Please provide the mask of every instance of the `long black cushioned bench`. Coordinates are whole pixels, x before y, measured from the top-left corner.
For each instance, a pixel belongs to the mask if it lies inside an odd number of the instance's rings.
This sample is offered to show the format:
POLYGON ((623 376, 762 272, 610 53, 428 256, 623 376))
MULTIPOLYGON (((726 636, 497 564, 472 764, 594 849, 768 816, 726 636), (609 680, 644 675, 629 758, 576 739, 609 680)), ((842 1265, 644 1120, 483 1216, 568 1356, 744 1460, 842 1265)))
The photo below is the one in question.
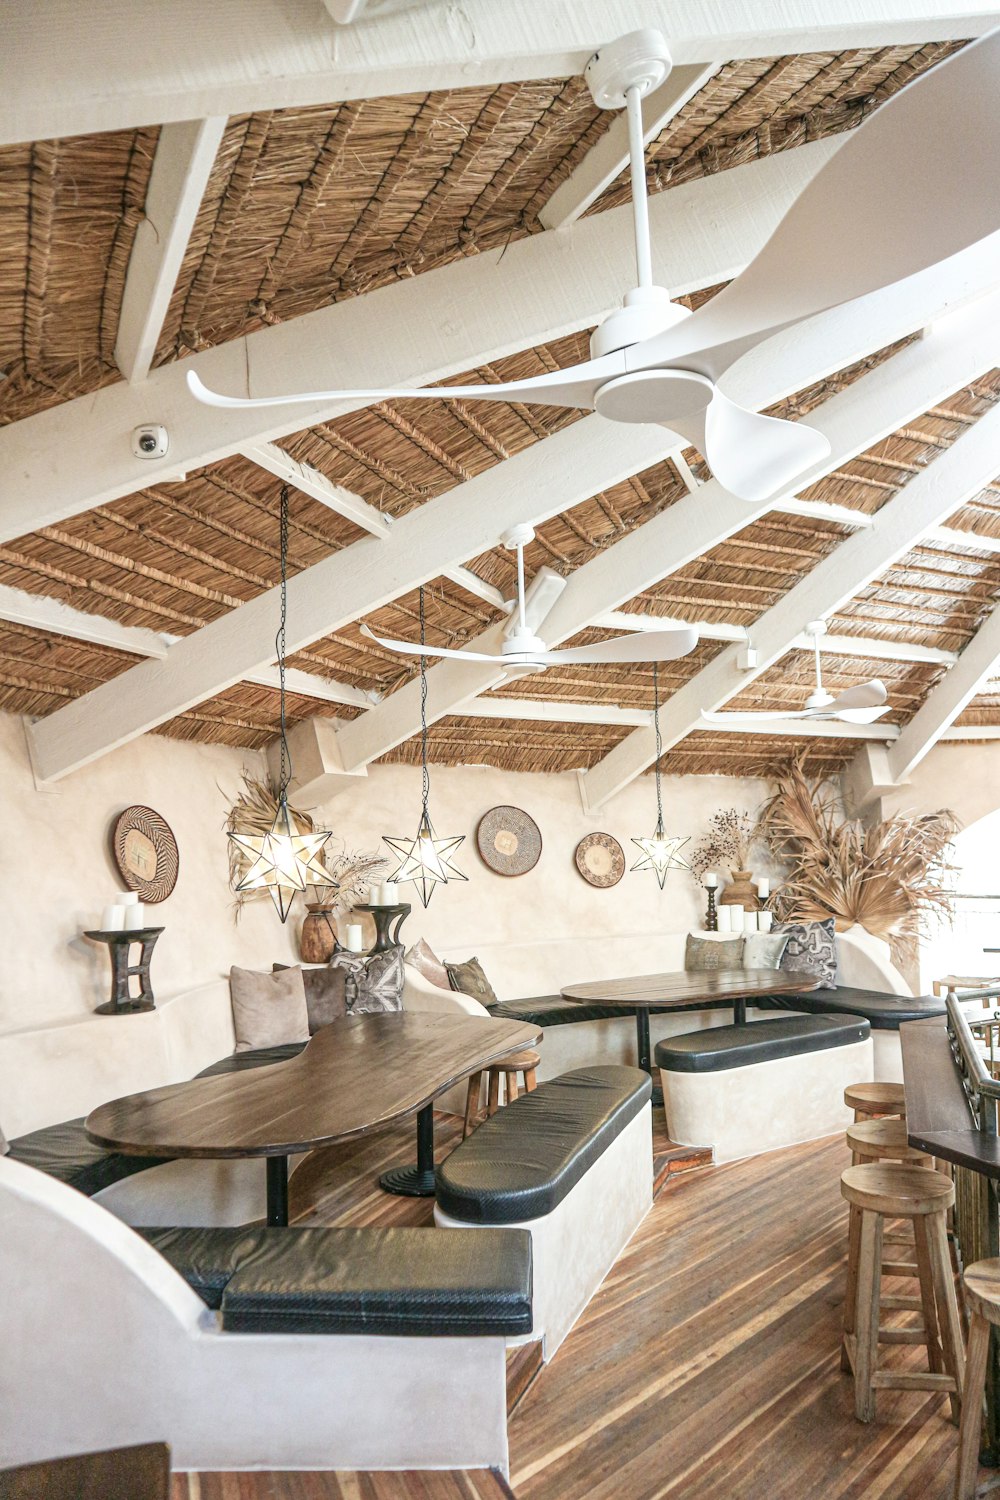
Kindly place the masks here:
POLYGON ((673 1036, 658 1043, 654 1050, 655 1065, 665 1071, 680 1073, 712 1073, 848 1045, 868 1039, 871 1026, 866 1019, 831 1014, 786 1017, 707 1029, 697 1032, 673 1036))
MULTIPOLYGON (((84 1117, 37 1129, 9 1142, 9 1158, 33 1167, 89 1196, 126 1178, 171 1159, 166 1157, 127 1155, 101 1146, 89 1140, 85 1132, 84 1117)), ((286 1060, 297 1055, 305 1046, 305 1042, 241 1052, 224 1058, 199 1073, 199 1077, 257 1067, 286 1060)))
POLYGON ((574 1070, 539 1085, 533 1092, 524 1094, 479 1126, 436 1170, 436 1202, 447 1215, 470 1223, 499 1225, 519 1223, 549 1214, 649 1101, 652 1081, 643 1070, 621 1066, 598 1066, 574 1070))
POLYGON ((175 1268, 211 1308, 220 1310, 223 1330, 234 1332, 433 1336, 512 1335, 532 1332, 532 1282, 531 1237, 527 1231, 495 1230, 474 1236, 421 1228, 153 1228, 138 1230, 175 1268))

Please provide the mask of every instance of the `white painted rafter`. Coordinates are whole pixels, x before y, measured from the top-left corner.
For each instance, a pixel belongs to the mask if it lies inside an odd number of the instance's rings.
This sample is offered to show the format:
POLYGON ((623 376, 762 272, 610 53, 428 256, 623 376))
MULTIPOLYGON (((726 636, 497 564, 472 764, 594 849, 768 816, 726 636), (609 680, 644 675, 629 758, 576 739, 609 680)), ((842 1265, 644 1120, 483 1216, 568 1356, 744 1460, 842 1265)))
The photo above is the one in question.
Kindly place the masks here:
POLYGON ((226 116, 216 115, 207 118, 179 121, 162 126, 149 178, 143 217, 137 228, 126 273, 114 353, 117 366, 126 380, 133 384, 144 380, 149 372, 177 278, 226 124, 226 116))
POLYGON ((297 460, 276 444, 264 441, 244 446, 240 451, 244 457, 349 520, 368 534, 385 538, 391 530, 392 518, 379 511, 354 492, 329 480, 324 474, 310 465, 297 460))
MULTIPOLYGON (((628 126, 626 116, 622 113, 615 116, 604 133, 539 211, 539 220, 548 230, 564 228, 583 215, 619 177, 629 164, 628 126)), ((663 84, 643 101, 643 141, 645 146, 657 139, 676 115, 715 74, 721 64, 713 63, 704 66, 699 64, 675 67, 663 84)))
MULTIPOLYGON (((652 722, 652 713, 610 705, 579 703, 551 700, 478 697, 467 703, 456 705, 453 711, 456 716, 483 719, 565 724, 569 723, 634 727, 646 727, 652 722)), ((743 727, 743 731, 758 735, 841 739, 848 738, 892 741, 900 734, 896 725, 854 725, 807 722, 790 719, 743 727)), ((718 732, 718 725, 702 721, 695 726, 695 732, 718 732)))
MULTIPOLYGON (((823 655, 873 657, 885 660, 908 661, 950 666, 958 659, 957 653, 916 643, 897 641, 870 636, 857 636, 832 633, 819 638, 818 645, 823 655)), ((615 610, 596 617, 592 622, 595 627, 612 630, 655 631, 663 629, 669 621, 662 616, 615 610)), ((702 639, 753 644, 752 628, 718 622, 695 621, 689 622, 702 639)), ((801 634, 789 648, 813 652, 816 642, 806 634, 801 634)))
POLYGON ((465 567, 461 566, 444 570, 442 575, 472 595, 497 608, 509 612, 513 606, 513 600, 507 600, 499 589, 483 580, 471 570, 465 567))
POLYGON ((961 653, 957 662, 931 691, 914 716, 910 719, 889 755, 890 771, 897 784, 905 781, 938 740, 946 733, 976 695, 988 685, 1000 662, 1000 605, 980 627, 961 653))
POLYGON ((316 0, 174 0, 166 17, 161 0, 90 0, 48 0, 42 27, 31 5, 9 5, 4 18, 5 84, 0 103, 0 143, 128 128, 170 120, 330 103, 346 99, 488 85, 513 80, 577 76, 594 50, 612 38, 642 27, 658 27, 667 35, 676 64, 957 39, 979 35, 997 22, 998 6, 942 0, 785 0, 642 0, 581 0, 559 5, 531 0, 465 0, 461 8, 443 2, 339 28, 316 0))
MULTIPOLYGON (((350 402, 227 412, 196 403, 185 386, 190 369, 211 387, 236 394, 432 383, 597 322, 618 303, 634 276, 631 210, 627 205, 584 219, 561 235, 533 235, 510 245, 503 257, 473 256, 154 369, 142 386, 113 385, 0 429, 0 540, 20 536, 136 491, 352 410, 350 402), (170 434, 170 453, 160 461, 134 458, 128 436, 135 426, 151 421, 165 424, 170 434), (95 431, 106 435, 100 446, 93 443, 95 431)), ((677 187, 650 202, 655 280, 676 295, 731 277, 757 252, 788 207, 836 149, 836 139, 815 142, 677 187)))

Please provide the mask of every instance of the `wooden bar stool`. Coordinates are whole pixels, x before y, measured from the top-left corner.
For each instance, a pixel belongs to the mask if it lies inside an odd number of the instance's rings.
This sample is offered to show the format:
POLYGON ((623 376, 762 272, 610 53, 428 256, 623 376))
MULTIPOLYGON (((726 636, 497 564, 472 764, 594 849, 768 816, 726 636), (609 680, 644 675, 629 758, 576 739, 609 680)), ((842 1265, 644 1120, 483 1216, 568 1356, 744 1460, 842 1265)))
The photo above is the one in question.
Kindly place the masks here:
POLYGON ((963 1274, 966 1304, 971 1316, 966 1371, 966 1393, 962 1408, 954 1500, 972 1500, 975 1495, 997 1487, 998 1480, 977 1492, 978 1461, 985 1385, 990 1343, 990 1326, 1000 1326, 1000 1259, 987 1259, 971 1264, 963 1274))
POLYGON ((903 1084, 894 1082, 864 1082, 844 1088, 844 1104, 854 1110, 855 1122, 871 1117, 889 1115, 905 1116, 905 1093, 903 1084))
POLYGON ((511 1053, 470 1076, 468 1085, 463 1135, 463 1139, 479 1124, 481 1087, 484 1070, 488 1078, 487 1116, 495 1115, 500 1105, 500 1082, 504 1078, 506 1089, 506 1104, 518 1097, 518 1073, 523 1074, 524 1092, 532 1092, 536 1087, 536 1071, 540 1061, 539 1054, 530 1048, 511 1053))
POLYGON ((933 1167, 933 1159, 908 1145, 906 1119, 891 1116, 857 1121, 846 1130, 847 1145, 852 1152, 852 1165, 888 1160, 903 1162, 910 1165, 933 1167))
POLYGON ((855 1414, 862 1423, 874 1420, 877 1389, 931 1390, 949 1394, 953 1420, 958 1421, 961 1406, 964 1358, 960 1319, 948 1251, 945 1217, 955 1198, 954 1185, 942 1174, 912 1165, 880 1162, 849 1167, 841 1177, 842 1196, 860 1215, 856 1258, 848 1266, 848 1283, 844 1323, 843 1354, 855 1379, 855 1414), (887 1218, 911 1220, 913 1226, 920 1291, 920 1299, 883 1297, 881 1289, 884 1222, 887 1218), (878 1343, 926 1344, 929 1371, 892 1371, 878 1368, 878 1343), (921 1309, 924 1326, 913 1329, 884 1328, 879 1326, 880 1309, 921 1309))

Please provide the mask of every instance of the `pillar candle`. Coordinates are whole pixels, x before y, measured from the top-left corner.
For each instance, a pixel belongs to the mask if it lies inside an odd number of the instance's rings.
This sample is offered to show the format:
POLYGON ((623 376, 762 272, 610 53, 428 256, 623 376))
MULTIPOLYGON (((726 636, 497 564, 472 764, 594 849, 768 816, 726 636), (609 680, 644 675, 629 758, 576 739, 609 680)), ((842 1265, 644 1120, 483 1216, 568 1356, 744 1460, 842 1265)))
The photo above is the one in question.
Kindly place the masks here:
POLYGON ((754 933, 758 931, 758 912, 750 910, 744 910, 743 929, 745 933, 754 933))
POLYGON ((740 904, 730 904, 728 908, 730 915, 731 931, 738 933, 744 932, 744 907, 740 904))
POLYGON ((708 872, 704 878, 703 884, 708 889, 715 889, 718 885, 718 875, 714 872, 708 872))
POLYGON ((363 950, 362 928, 361 924, 349 924, 347 927, 347 940, 346 945, 349 951, 360 954, 363 950))
POLYGON ((369 905, 374 906, 384 904, 381 896, 382 887, 378 885, 371 885, 369 888, 369 905))
POLYGON ((118 892, 115 899, 117 905, 124 907, 128 907, 139 903, 139 897, 137 892, 131 891, 118 892))
POLYGON ((117 902, 104 908, 102 915, 100 927, 100 931, 121 931, 124 926, 125 907, 117 902))
POLYGON ((380 888, 380 904, 385 905, 396 905, 398 900, 397 889, 396 884, 392 882, 383 882, 380 888))
POLYGON ((145 915, 143 906, 137 900, 122 908, 124 917, 123 928, 127 931, 141 930, 145 925, 145 915))
POLYGON ((728 905, 721 905, 718 909, 717 915, 719 932, 730 932, 732 929, 732 907, 728 905))
POLYGON ((770 891, 770 883, 768 878, 763 878, 757 881, 756 886, 758 896, 761 900, 765 900, 769 897, 770 891))
POLYGON ((758 929, 763 932, 770 932, 773 922, 773 913, 767 909, 758 913, 758 929))

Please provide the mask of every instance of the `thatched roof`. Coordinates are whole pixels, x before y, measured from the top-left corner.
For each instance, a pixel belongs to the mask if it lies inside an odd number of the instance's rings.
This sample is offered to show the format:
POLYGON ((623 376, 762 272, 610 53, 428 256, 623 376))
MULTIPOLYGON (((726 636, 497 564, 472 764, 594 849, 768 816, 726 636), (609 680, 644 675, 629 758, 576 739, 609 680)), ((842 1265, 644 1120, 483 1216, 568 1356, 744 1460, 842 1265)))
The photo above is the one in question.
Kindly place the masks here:
MULTIPOLYGON (((236 117, 228 121, 155 354, 158 364, 466 256, 500 251, 510 240, 540 232, 539 209, 609 126, 579 79, 505 84, 236 117)), ((143 207, 159 131, 153 127, 0 149, 0 405, 0 421, 16 421, 119 379, 113 353, 128 259, 143 207)), ((130 625, 183 637, 275 585, 279 479, 235 455, 0 546, 0 582, 130 625)), ((648 176, 653 192, 848 129, 956 43, 728 62, 648 149, 648 176)), ((394 519, 566 426, 580 414, 537 406, 400 401, 369 407, 281 440, 286 451, 394 519)), ((748 626, 849 533, 834 521, 771 513, 627 604, 628 610, 748 626)), ((916 548, 830 622, 838 633, 961 649, 1000 596, 1000 558, 931 541, 916 548)), ((810 488, 802 495, 872 514, 1000 398, 1000 374, 994 371, 810 488)), ((134 664, 133 654, 16 624, 0 624, 0 708, 42 716, 134 664)), ((434 759, 543 771, 593 765, 629 731, 621 727, 450 717, 431 728, 434 759)), ((539 526, 526 563, 569 573, 687 494, 685 477, 668 461, 539 526)), ((167 735, 243 746, 263 746, 277 730, 277 693, 241 683, 161 727, 167 735)), ((651 667, 551 669, 489 695, 650 708, 651 667)), ((360 635, 356 621, 296 655, 291 665, 384 695, 412 676, 413 666, 360 635)), ((833 689, 878 673, 888 683, 895 723, 908 719, 941 673, 936 665, 828 656, 824 670, 833 689)), ((666 769, 738 773, 801 743, 697 733, 668 752, 666 769)), ((360 528, 297 490, 291 496, 290 570, 294 573, 359 540, 360 528)), ((504 616, 495 606, 442 577, 428 587, 428 636, 436 644, 459 645, 504 616)), ((480 367, 460 379, 491 383, 558 368, 586 355, 585 331, 480 367)), ((734 700, 732 707, 795 708, 809 686, 812 661, 794 652, 734 700)), ((800 416, 894 351, 883 351, 783 402, 778 412, 800 416)), ((991 485, 949 524, 1000 537, 1000 490, 991 485)), ((513 590, 513 557, 498 546, 469 561, 468 568, 509 597, 513 590)), ((411 592, 367 617, 373 629, 414 636, 417 600, 411 592)), ((665 693, 683 684, 721 648, 705 640, 692 656, 662 668, 665 693)), ((834 770, 856 750, 853 741, 824 738, 806 746, 815 768, 834 770)), ((361 710, 294 694, 289 701, 291 721, 314 715, 350 718, 361 710)), ((1000 723, 1000 701, 980 698, 968 722, 1000 723)), ((625 201, 624 180, 610 187, 591 212, 625 201)), ((414 760, 412 740, 386 758, 414 760)), ((686 457, 696 474, 705 468, 692 450, 686 457)))

